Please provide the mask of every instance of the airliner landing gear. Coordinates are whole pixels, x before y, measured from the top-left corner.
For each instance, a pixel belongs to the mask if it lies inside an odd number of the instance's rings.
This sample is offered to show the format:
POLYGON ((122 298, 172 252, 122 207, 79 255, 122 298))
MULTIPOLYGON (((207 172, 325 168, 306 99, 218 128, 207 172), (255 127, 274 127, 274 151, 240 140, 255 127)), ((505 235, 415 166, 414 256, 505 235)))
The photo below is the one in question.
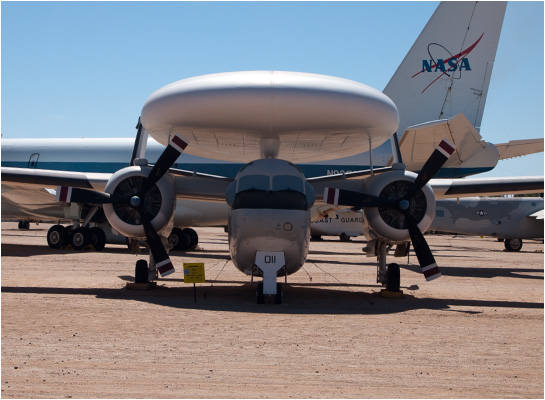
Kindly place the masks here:
POLYGON ((47 234, 47 241, 50 248, 58 249, 66 246, 70 244, 74 250, 81 250, 91 244, 96 251, 100 251, 104 249, 106 242, 106 236, 104 232, 101 228, 97 227, 90 228, 86 227, 80 227, 73 229, 72 226, 66 227, 59 225, 54 225, 49 230, 47 234))
POLYGON ((69 237, 67 228, 61 225, 53 225, 49 230, 47 234, 47 241, 50 248, 57 249, 67 245, 69 237))
POLYGON ((30 222, 28 221, 22 220, 18 222, 18 229, 21 230, 28 230, 30 227, 30 222))
POLYGON ((197 246, 198 242, 198 235, 195 230, 189 228, 181 229, 177 228, 173 228, 168 240, 171 245, 173 250, 187 250, 197 246))

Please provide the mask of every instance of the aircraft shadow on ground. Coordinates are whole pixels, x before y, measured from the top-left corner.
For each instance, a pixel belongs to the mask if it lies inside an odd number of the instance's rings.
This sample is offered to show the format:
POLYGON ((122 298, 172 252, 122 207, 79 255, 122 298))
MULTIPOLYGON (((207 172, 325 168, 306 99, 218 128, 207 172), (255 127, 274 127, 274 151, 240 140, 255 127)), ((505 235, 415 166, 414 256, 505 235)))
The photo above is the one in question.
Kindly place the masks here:
POLYGON ((256 284, 245 283, 234 286, 232 281, 227 286, 218 281, 212 286, 200 286, 196 287, 197 299, 195 303, 193 286, 169 288, 161 285, 150 291, 136 291, 123 288, 69 288, 47 287, 18 287, 8 286, 2 287, 2 296, 11 293, 45 294, 87 296, 94 296, 99 299, 139 301, 172 308, 194 310, 200 309, 212 311, 258 313, 273 314, 374 314, 390 314, 422 309, 473 314, 482 313, 487 309, 508 308, 543 309, 543 303, 486 300, 418 298, 410 295, 404 295, 402 299, 383 298, 378 295, 379 286, 376 286, 376 291, 368 292, 349 290, 343 290, 317 285, 287 285, 282 305, 268 304, 256 305, 256 284), (456 309, 460 307, 474 307, 482 310, 472 310, 456 309))
MULTIPOLYGON (((445 266, 441 265, 440 268, 442 275, 447 276, 481 278, 488 278, 503 277, 514 278, 531 279, 544 280, 544 268, 511 268, 507 267, 487 268, 471 267, 445 266), (543 276, 531 275, 531 274, 540 274, 543 276)), ((420 267, 417 265, 410 265, 400 264, 400 268, 420 273, 420 267)))
MULTIPOLYGON (((98 252, 91 250, 81 250, 79 251, 71 249, 53 249, 48 246, 42 245, 16 244, 7 244, 1 243, 1 250, 2 256, 19 257, 24 257, 57 254, 87 254, 91 253, 104 254, 131 254, 126 246, 110 247, 105 247, 102 251, 98 252)), ((179 251, 173 251, 169 254, 173 256, 182 256, 196 258, 207 258, 230 259, 229 250, 209 250, 197 249, 199 250, 179 251), (228 256, 223 255, 224 253, 228 256)), ((142 247, 141 257, 148 257, 148 251, 142 247)))

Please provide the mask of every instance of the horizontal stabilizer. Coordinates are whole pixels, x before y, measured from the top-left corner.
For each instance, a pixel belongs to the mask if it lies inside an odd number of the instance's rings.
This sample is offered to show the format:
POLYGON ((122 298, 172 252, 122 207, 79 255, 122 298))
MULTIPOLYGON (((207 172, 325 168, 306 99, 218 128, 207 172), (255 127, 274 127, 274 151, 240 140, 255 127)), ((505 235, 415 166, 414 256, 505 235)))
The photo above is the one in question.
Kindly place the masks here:
POLYGON ((534 218, 538 220, 543 220, 544 218, 544 211, 543 209, 541 210, 536 212, 530 215, 529 216, 529 217, 534 218))
POLYGON ((449 119, 439 120, 408 127, 400 141, 400 148, 403 161, 411 171, 419 171, 422 167, 429 156, 443 139, 447 138, 456 146, 456 150, 443 167, 452 168, 467 166, 468 161, 472 160, 476 154, 480 154, 480 160, 494 168, 497 162, 497 151, 488 151, 492 145, 484 141, 480 135, 468 119, 463 114, 459 114, 449 119), (486 154, 490 153, 490 160, 483 159, 483 150, 486 154))
POLYGON ((542 152, 544 151, 544 141, 543 137, 538 139, 516 140, 509 141, 508 143, 496 144, 495 145, 499 152, 499 159, 501 160, 542 152))

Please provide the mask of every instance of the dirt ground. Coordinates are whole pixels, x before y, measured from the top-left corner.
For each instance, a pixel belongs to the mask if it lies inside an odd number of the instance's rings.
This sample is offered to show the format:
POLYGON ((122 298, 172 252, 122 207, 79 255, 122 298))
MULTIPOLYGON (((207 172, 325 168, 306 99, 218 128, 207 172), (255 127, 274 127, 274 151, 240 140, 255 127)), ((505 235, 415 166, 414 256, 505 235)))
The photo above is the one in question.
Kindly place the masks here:
POLYGON ((289 277, 282 305, 256 305, 255 286, 230 263, 226 234, 219 228, 199 228, 200 250, 172 254, 177 272, 152 291, 128 291, 125 286, 132 278, 137 257, 126 253, 125 247, 109 245, 100 253, 48 249, 45 238, 49 225, 32 225, 30 231, 19 231, 15 223, 3 223, 1 243, 2 321, 1 396, 5 398, 544 398, 544 247, 541 241, 525 241, 521 253, 508 253, 495 239, 445 236, 426 236, 444 276, 428 284, 420 273, 415 256, 402 260, 401 280, 404 295, 402 299, 380 298, 374 259, 363 257, 361 240, 344 243, 335 238, 312 243, 308 261, 299 272, 289 277), (193 285, 183 284, 182 262, 205 262, 207 283, 196 285, 197 303, 193 297, 193 285))

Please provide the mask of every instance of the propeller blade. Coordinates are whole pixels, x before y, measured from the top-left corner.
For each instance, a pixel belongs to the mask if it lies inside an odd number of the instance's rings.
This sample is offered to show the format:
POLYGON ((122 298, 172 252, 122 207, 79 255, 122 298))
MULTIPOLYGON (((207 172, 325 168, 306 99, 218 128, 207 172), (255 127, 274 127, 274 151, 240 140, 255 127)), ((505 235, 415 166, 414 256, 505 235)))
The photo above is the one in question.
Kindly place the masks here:
POLYGON ((140 212, 142 217, 144 230, 146 235, 146 239, 155 262, 158 270, 162 277, 172 274, 175 270, 173 265, 169 257, 160 237, 155 230, 153 226, 145 214, 145 213, 140 212))
POLYGON ((441 168, 455 150, 456 148, 454 144, 446 139, 443 139, 431 155, 422 168, 416 179, 409 189, 406 198, 410 198, 428 182, 441 168))
POLYGON ((340 189, 326 187, 324 190, 324 194, 323 199, 326 204, 342 205, 355 207, 359 209, 365 207, 391 207, 392 205, 390 201, 371 195, 363 193, 340 189))
POLYGON ((56 201, 61 202, 68 203, 72 202, 76 203, 99 204, 112 203, 112 204, 124 202, 128 200, 128 198, 113 196, 107 193, 91 190, 62 186, 58 186, 56 192, 56 201))
POLYGON ((419 262, 422 271, 427 281, 430 281, 440 277, 441 273, 432 253, 422 233, 418 227, 416 220, 407 211, 404 214, 407 220, 409 232, 415 253, 419 262))
POLYGON ((187 146, 188 142, 184 140, 181 136, 175 135, 171 140, 169 144, 158 159, 144 183, 142 189, 142 193, 144 194, 167 172, 187 146))

